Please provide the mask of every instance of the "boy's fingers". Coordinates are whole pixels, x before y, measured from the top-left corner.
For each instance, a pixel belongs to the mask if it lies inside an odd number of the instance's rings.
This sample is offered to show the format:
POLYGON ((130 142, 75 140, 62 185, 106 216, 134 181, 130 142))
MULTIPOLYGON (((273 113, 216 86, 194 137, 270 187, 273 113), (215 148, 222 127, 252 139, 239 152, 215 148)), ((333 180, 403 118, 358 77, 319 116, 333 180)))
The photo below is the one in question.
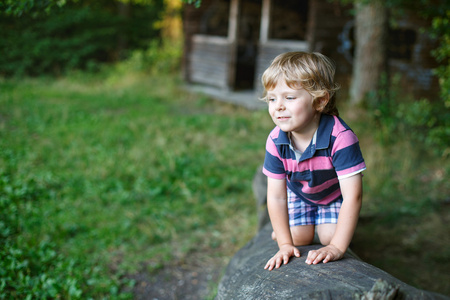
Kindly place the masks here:
POLYGON ((276 261, 276 265, 275 268, 279 268, 281 265, 284 259, 282 257, 278 257, 276 261))
POLYGON ((269 266, 268 270, 272 270, 275 266, 276 263, 274 259, 272 258, 269 264, 269 266))
POLYGON ((305 262, 308 264, 317 264, 321 262, 326 263, 332 261, 334 261, 340 259, 343 255, 341 252, 337 251, 337 252, 331 249, 327 248, 321 248, 323 249, 309 251, 307 258, 305 262))
POLYGON ((274 269, 275 268, 279 268, 281 265, 283 261, 283 258, 279 256, 278 256, 271 258, 266 264, 264 268, 270 271, 274 269))
POLYGON ((326 255, 322 252, 320 252, 315 259, 313 263, 313 264, 317 264, 318 263, 324 259, 326 255))
POLYGON ((285 253, 287 252, 278 253, 267 262, 264 268, 265 269, 272 270, 275 268, 279 268, 283 264, 288 264, 289 262, 290 256, 292 256, 292 254, 297 257, 300 257, 300 251, 296 248, 293 253, 285 253))
POLYGON ((312 251, 309 251, 306 261, 306 263, 310 264, 314 261, 317 256, 317 255, 315 250, 310 250, 312 251))
POLYGON ((271 258, 266 264, 264 268, 265 269, 272 270, 274 266, 275 263, 273 258, 271 258))

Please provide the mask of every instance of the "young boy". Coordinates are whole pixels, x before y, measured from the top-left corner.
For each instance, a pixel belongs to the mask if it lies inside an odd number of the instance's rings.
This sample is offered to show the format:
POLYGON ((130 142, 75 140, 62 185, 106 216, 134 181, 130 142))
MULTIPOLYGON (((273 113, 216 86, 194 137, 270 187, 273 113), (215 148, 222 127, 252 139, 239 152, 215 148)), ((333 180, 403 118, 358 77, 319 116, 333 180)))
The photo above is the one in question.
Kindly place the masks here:
POLYGON ((272 270, 288 263, 291 256, 300 257, 300 252, 295 246, 311 244, 316 230, 321 242, 325 247, 309 252, 306 260, 307 264, 325 263, 341 259, 349 246, 358 220, 362 198, 362 172, 366 167, 359 146, 358 139, 348 126, 338 116, 334 94, 338 87, 334 82, 335 67, 331 60, 319 53, 289 52, 277 56, 261 78, 265 89, 264 98, 268 103, 268 111, 276 126, 269 135, 266 145, 266 154, 263 171, 268 178, 267 204, 273 229, 272 238, 277 241, 280 250, 265 264, 265 269, 272 270))

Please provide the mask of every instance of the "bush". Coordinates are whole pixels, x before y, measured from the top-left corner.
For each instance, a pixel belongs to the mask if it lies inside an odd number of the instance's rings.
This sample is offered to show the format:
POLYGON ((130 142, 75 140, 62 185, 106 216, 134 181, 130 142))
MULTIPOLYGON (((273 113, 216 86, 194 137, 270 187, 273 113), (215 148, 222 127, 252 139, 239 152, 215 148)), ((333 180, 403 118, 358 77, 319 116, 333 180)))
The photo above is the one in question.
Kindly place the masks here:
MULTIPOLYGON (((392 88, 392 90, 377 92, 383 96, 376 99, 374 94, 368 96, 369 109, 378 127, 377 136, 379 141, 385 146, 394 142, 398 139, 427 147, 429 153, 445 156, 450 154, 449 144, 450 146, 450 112, 447 104, 444 100, 432 101, 428 99, 415 100, 412 95, 405 95, 398 89, 392 88)), ((399 86, 400 76, 394 76, 389 86, 393 87, 399 86)))
POLYGON ((169 74, 179 71, 182 51, 181 41, 172 41, 167 39, 162 41, 155 40, 151 41, 148 48, 144 50, 135 50, 130 56, 130 58, 115 66, 118 74, 129 72, 130 70, 135 71, 142 72, 154 75, 169 74))
POLYGON ((152 5, 131 5, 130 17, 121 16, 116 12, 118 3, 114 1, 100 1, 91 4, 86 0, 73 3, 67 4, 61 8, 54 8, 50 14, 24 15, 17 17, 1 14, 0 23, 0 48, 2 52, 0 56, 0 74, 5 76, 24 75, 60 74, 71 69, 96 69, 99 63, 115 61, 127 56, 125 50, 143 49, 148 46, 149 41, 159 36, 159 30, 154 25, 160 18, 160 12, 163 8, 163 0, 152 1, 152 5))
POLYGON ((450 6, 448 3, 442 4, 442 8, 438 10, 439 14, 433 18, 431 30, 432 35, 439 40, 440 44, 438 48, 431 53, 435 56, 440 65, 434 72, 438 76, 441 90, 441 102, 437 105, 433 106, 434 110, 433 113, 436 119, 436 126, 430 129, 428 140, 431 144, 435 144, 439 146, 439 149, 443 150, 444 155, 450 155, 450 71, 450 6))

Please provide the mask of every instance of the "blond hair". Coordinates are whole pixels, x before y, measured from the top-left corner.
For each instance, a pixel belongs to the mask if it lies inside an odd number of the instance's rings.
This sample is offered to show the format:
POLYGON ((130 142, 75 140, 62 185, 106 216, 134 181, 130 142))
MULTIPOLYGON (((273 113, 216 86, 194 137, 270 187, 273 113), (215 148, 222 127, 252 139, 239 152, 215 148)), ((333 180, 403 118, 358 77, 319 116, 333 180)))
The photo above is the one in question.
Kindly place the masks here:
POLYGON ((303 88, 313 96, 313 104, 316 110, 320 112, 338 116, 338 111, 336 106, 335 93, 340 87, 334 83, 335 65, 332 60, 322 54, 315 52, 311 53, 301 52, 288 52, 279 55, 275 58, 269 67, 265 71, 262 76, 262 82, 264 91, 262 100, 267 101, 267 91, 275 88, 279 80, 283 79, 290 88, 295 89, 303 88), (325 96, 328 100, 325 106, 319 104, 319 99, 323 99, 325 96))

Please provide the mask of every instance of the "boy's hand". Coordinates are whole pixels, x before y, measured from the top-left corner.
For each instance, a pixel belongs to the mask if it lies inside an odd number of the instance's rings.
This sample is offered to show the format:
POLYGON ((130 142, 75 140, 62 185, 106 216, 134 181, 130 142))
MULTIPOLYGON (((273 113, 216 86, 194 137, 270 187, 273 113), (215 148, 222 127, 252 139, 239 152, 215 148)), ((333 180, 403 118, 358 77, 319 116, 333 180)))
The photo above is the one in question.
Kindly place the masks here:
POLYGON ((326 263, 330 261, 335 261, 340 259, 343 257, 344 253, 338 249, 338 248, 333 245, 328 245, 328 246, 321 248, 317 250, 313 250, 309 251, 306 261, 307 264, 317 264, 321 262, 326 263))
POLYGON ((294 246, 289 244, 285 244, 285 245, 280 246, 280 250, 268 261, 264 268, 264 269, 273 270, 274 268, 278 268, 283 264, 281 263, 286 264, 288 263, 291 256, 300 257, 300 251, 294 246))

